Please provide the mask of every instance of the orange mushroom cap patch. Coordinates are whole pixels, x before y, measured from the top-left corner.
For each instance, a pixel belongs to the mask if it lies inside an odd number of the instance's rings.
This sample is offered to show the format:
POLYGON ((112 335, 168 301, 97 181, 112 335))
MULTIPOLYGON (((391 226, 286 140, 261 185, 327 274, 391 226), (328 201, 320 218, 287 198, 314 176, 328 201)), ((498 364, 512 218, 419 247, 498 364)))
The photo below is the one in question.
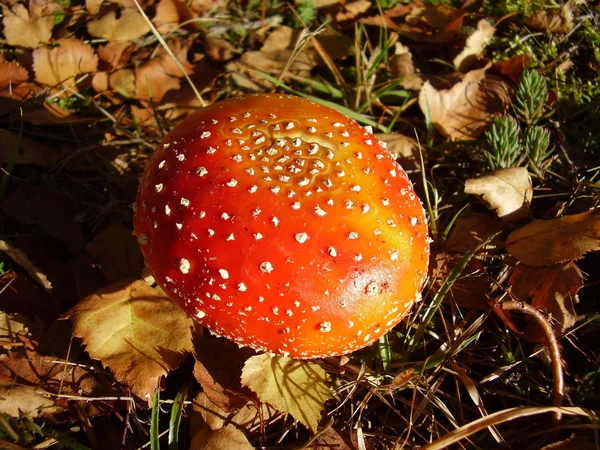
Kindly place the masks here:
POLYGON ((160 286, 182 308, 212 332, 251 347, 297 358, 315 358, 349 353, 373 342, 397 324, 419 298, 429 260, 429 238, 423 209, 405 173, 368 129, 330 108, 297 97, 275 94, 255 94, 218 102, 191 115, 166 136, 149 161, 139 188, 134 227, 148 266, 160 286))

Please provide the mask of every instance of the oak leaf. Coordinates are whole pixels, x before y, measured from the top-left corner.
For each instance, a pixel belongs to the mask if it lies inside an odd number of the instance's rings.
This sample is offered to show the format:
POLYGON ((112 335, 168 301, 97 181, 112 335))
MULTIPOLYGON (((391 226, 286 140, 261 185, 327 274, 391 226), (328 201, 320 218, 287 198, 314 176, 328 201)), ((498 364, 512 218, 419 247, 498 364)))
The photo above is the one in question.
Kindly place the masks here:
POLYGON ((480 178, 467 180, 465 186, 465 193, 480 195, 488 206, 497 213, 500 218, 513 220, 527 215, 533 195, 532 181, 527 169, 521 167, 496 170, 489 175, 480 178))
POLYGON ((562 262, 579 259, 588 252, 600 250, 600 209, 595 209, 583 213, 565 216, 560 218, 548 220, 536 220, 512 232, 506 240, 506 245, 509 252, 523 263, 533 266, 551 266, 562 262))
POLYGON ((248 387, 257 394, 260 400, 271 405, 280 411, 288 413, 295 419, 299 421, 312 431, 316 431, 325 403, 332 395, 330 390, 326 384, 327 374, 321 366, 315 363, 281 356, 271 356, 267 354, 261 354, 248 359, 242 371, 242 384, 248 387))
POLYGON ((144 18, 137 9, 129 8, 125 8, 121 10, 119 18, 116 17, 116 11, 110 11, 98 19, 90 22, 87 25, 88 32, 93 36, 111 41, 131 41, 140 38, 150 31, 150 27, 144 18))
POLYGON ((77 86, 73 83, 76 76, 85 73, 92 73, 97 71, 98 59, 92 47, 78 39, 70 38, 57 40, 57 46, 51 49, 45 48, 40 48, 33 51, 33 66, 37 81, 48 86, 57 87, 66 85, 77 91, 77 86))
POLYGON ((128 281, 112 285, 93 294, 79 302, 69 313, 74 325, 74 335, 82 339, 90 356, 101 361, 104 366, 108 366, 119 381, 127 386, 137 395, 142 398, 149 398, 158 386, 161 378, 180 365, 187 353, 192 352, 191 319, 162 292, 149 286, 142 281, 128 281))
POLYGON ((4 35, 9 46, 17 46, 34 49, 43 44, 49 43, 52 35, 52 29, 54 25, 54 18, 53 14, 49 13, 48 9, 35 1, 29 1, 29 10, 23 4, 15 4, 12 9, 5 5, 1 5, 4 15, 3 23, 4 27, 4 35))
POLYGON ((506 111, 510 103, 509 92, 500 79, 486 73, 487 67, 469 72, 461 80, 449 89, 438 90, 428 80, 423 86, 419 95, 419 105, 424 114, 429 117, 432 123, 441 134, 453 140, 472 140, 477 138, 495 115, 506 111))

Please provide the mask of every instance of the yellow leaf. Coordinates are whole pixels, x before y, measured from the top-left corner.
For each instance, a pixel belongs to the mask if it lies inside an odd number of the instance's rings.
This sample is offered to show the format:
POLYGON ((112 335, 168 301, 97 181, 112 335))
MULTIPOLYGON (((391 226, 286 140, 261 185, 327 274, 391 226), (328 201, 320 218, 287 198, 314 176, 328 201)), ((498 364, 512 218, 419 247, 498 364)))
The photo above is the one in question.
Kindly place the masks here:
POLYGON ((57 40, 58 46, 51 49, 41 48, 34 50, 33 55, 33 66, 36 76, 38 82, 49 86, 56 87, 64 85, 68 85, 76 90, 76 85, 73 84, 75 76, 85 73, 96 72, 98 63, 98 58, 95 54, 94 49, 89 45, 77 39, 71 38, 57 40))
POLYGON ((256 393, 261 401, 270 404, 280 411, 288 413, 297 420, 313 431, 316 431, 325 403, 331 396, 331 392, 326 384, 327 376, 325 371, 316 363, 279 356, 272 357, 268 354, 262 354, 250 358, 246 363, 242 372, 242 384, 256 393))
POLYGON ((580 259, 586 252, 600 250, 600 210, 596 209, 579 214, 571 215, 556 219, 548 220, 537 220, 511 233, 508 237, 506 243, 509 252, 523 263, 533 266, 549 266, 566 261, 580 259))
POLYGON ((136 9, 130 8, 124 8, 121 12, 119 19, 116 16, 116 11, 111 11, 104 15, 99 19, 89 22, 87 26, 88 31, 92 36, 109 40, 110 41, 130 41, 141 37, 150 31, 150 27, 142 15, 136 9))
POLYGON ((489 207, 497 213, 500 218, 512 220, 526 216, 533 196, 533 192, 531 178, 526 168, 519 167, 519 168, 498 169, 489 175, 480 178, 467 180, 465 186, 465 193, 480 195, 489 207))
POLYGON ((149 398, 159 384, 160 378, 179 366, 187 353, 192 351, 191 320, 164 293, 147 285, 141 281, 114 284, 91 295, 80 302, 69 313, 74 325, 74 335, 83 339, 86 349, 92 358, 100 360, 104 366, 108 366, 119 381, 127 385, 137 396, 149 398))
POLYGON ((4 35, 9 46, 17 46, 34 49, 43 44, 49 43, 52 33, 52 29, 54 25, 54 16, 36 2, 31 1, 27 10, 23 4, 15 4, 11 11, 6 5, 1 5, 4 16, 3 22, 4 28, 4 35))

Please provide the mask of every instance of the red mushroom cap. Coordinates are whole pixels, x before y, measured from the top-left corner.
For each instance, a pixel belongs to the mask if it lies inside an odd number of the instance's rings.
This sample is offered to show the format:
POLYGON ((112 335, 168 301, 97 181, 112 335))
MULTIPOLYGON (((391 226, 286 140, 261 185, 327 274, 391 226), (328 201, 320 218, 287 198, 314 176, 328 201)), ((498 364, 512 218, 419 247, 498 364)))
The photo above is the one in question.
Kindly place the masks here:
POLYGON ((217 102, 188 117, 164 138, 147 165, 138 193, 135 229, 149 268, 159 285, 188 313, 214 333, 257 349, 299 358, 314 358, 348 353, 365 346, 382 336, 405 316, 420 295, 429 259, 429 241, 423 208, 402 168, 398 165, 368 129, 332 109, 298 97, 275 94, 257 94, 217 102))

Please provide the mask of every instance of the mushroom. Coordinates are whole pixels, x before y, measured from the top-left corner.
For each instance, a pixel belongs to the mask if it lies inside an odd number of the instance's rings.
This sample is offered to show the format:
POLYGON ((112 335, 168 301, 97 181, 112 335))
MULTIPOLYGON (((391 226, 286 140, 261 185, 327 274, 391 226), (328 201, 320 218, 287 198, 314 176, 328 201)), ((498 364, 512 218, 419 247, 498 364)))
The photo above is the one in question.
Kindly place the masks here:
POLYGON ((254 94, 217 102, 189 116, 164 138, 152 156, 143 175, 137 196, 135 231, 152 275, 172 300, 213 333, 258 350, 300 358, 315 358, 349 353, 370 344, 396 325, 419 299, 429 260, 429 238, 423 209, 405 172, 372 134, 372 130, 330 108, 292 95, 254 94))

